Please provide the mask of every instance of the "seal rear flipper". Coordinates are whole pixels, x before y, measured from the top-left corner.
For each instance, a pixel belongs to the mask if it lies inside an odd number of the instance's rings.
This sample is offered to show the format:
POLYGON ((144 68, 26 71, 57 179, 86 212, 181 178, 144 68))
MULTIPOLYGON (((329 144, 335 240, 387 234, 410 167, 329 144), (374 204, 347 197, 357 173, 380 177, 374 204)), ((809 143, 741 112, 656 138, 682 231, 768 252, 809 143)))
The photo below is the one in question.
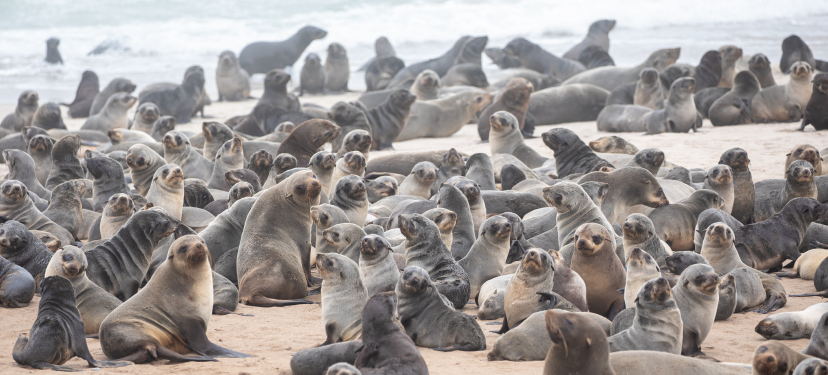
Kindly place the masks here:
POLYGON ((433 350, 443 352, 449 352, 457 350, 458 351, 476 351, 485 350, 485 348, 481 349, 478 345, 470 343, 465 344, 458 344, 450 347, 446 347, 432 348, 433 350))
POLYGON ((67 372, 74 372, 85 371, 81 369, 76 369, 64 366, 59 366, 43 362, 39 363, 34 363, 29 365, 30 367, 41 370, 49 370, 67 372))
POLYGON ((90 366, 94 367, 105 368, 112 368, 128 366, 134 364, 130 362, 118 361, 94 361, 92 362, 88 362, 90 366))
POLYGON ((504 334, 509 331, 509 325, 507 321, 507 317, 505 316, 504 316, 502 325, 500 330, 498 331, 490 331, 493 333, 504 334))
POLYGON ((823 290, 825 291, 821 291, 814 293, 810 293, 802 294, 790 295, 790 297, 810 297, 815 296, 819 297, 828 298, 828 290, 823 290))
POLYGON ((260 295, 255 295, 251 297, 246 299, 242 299, 242 303, 253 306, 264 307, 282 307, 295 305, 302 304, 312 304, 314 302, 302 299, 294 300, 281 300, 273 299, 260 295))
POLYGON ((792 271, 787 271, 783 272, 777 272, 774 274, 780 277, 795 278, 799 277, 799 276, 798 272, 792 271))
POLYGON ((251 357, 251 355, 233 351, 219 346, 211 342, 206 335, 206 324, 202 319, 186 318, 183 322, 178 322, 178 326, 185 335, 184 339, 187 343, 190 349, 208 358, 217 357, 242 358, 251 357))

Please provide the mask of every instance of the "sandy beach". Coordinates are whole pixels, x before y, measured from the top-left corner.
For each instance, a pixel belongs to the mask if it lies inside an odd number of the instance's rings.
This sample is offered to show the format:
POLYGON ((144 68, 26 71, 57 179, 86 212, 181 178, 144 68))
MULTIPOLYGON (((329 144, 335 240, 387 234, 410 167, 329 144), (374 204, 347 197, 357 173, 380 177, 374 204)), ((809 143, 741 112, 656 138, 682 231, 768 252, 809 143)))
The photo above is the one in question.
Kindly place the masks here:
MULTIPOLYGON (((316 346, 325 340, 320 306, 315 304, 282 308, 263 308, 239 306, 237 312, 254 315, 250 317, 234 315, 213 316, 208 327, 208 338, 222 346, 254 356, 246 359, 221 359, 216 363, 191 363, 167 365, 165 361, 113 369, 100 369, 104 373, 161 374, 191 372, 217 374, 290 374, 289 363, 292 354, 299 350, 316 346)), ((716 164, 722 152, 733 147, 742 147, 749 153, 754 181, 771 178, 784 178, 785 155, 796 145, 807 143, 821 149, 827 146, 826 134, 812 131, 797 132, 798 124, 767 124, 714 128, 707 121, 699 133, 644 136, 640 134, 618 134, 640 148, 657 147, 664 151, 668 161, 681 166, 708 168, 716 164)), ((432 374, 541 374, 544 362, 488 362, 486 356, 499 336, 488 331, 499 328, 480 321, 486 334, 488 350, 484 351, 443 353, 424 348, 420 349, 432 374)), ((703 346, 703 351, 724 362, 749 363, 754 350, 764 339, 754 332, 754 326, 767 315, 750 312, 736 314, 726 321, 716 322, 703 346)), ((18 366, 11 357, 12 347, 19 334, 28 332, 36 317, 39 297, 35 298, 26 309, 0 309, 0 374, 43 373, 18 366)), ((371 152, 372 156, 400 151, 455 148, 464 153, 489 152, 489 144, 479 142, 475 125, 468 125, 451 137, 438 139, 421 139, 393 144, 396 151, 371 152)), ((255 99, 243 102, 215 102, 206 108, 206 114, 215 117, 210 120, 222 121, 233 116, 248 113, 255 104, 255 99)), ((608 134, 598 132, 594 121, 559 125, 571 129, 586 142, 608 134)), ((314 103, 328 107, 339 101, 352 101, 359 97, 359 92, 341 95, 300 97, 303 103, 314 103)), ((815 291, 811 280, 782 280, 789 294, 815 291)), ((788 303, 780 312, 801 310, 813 304, 822 302, 822 298, 789 298, 788 303)), ((538 137, 526 142, 542 154, 551 157, 552 153, 538 137)), ((97 339, 86 339, 92 354, 97 359, 105 359, 97 339)), ((202 119, 197 118, 189 124, 179 125, 178 129, 200 132, 202 119)), ((64 113, 64 120, 71 129, 78 129, 85 119, 70 119, 64 113)), ((807 346, 807 339, 784 342, 798 351, 807 346)), ((74 358, 65 365, 86 370, 84 361, 74 358)), ((15 106, 4 103, 0 108, 0 116, 12 112, 15 106)), ((468 304, 465 313, 476 315, 476 309, 468 304)), ((536 135, 548 130, 552 126, 539 126, 536 135)), ((319 295, 308 298, 318 303, 319 295)), ((0 173, 5 174, 6 166, 0 166, 0 173)), ((253 95, 259 97, 262 91, 256 90, 253 95)))

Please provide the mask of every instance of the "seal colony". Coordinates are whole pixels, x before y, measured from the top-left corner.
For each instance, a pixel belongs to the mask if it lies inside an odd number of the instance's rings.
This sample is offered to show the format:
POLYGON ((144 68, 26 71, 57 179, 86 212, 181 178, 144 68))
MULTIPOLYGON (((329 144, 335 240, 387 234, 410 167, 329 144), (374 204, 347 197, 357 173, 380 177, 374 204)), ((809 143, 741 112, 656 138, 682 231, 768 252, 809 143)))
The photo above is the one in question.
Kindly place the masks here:
MULTIPOLYGON (((6 352, 20 366, 74 371, 84 366, 113 367, 158 361, 185 362, 207 373, 217 360, 235 367, 253 366, 265 357, 294 355, 289 364, 294 374, 446 373, 439 359, 472 358, 438 352, 471 351, 490 360, 534 361, 533 373, 558 374, 562 371, 602 374, 697 369, 704 374, 811 373, 826 364, 826 306, 792 292, 826 296, 828 272, 828 183, 823 176, 820 138, 801 136, 777 155, 773 166, 749 161, 747 140, 692 159, 673 157, 678 146, 657 133, 717 132, 704 127, 706 117, 716 126, 784 121, 825 128, 827 79, 804 41, 794 35, 782 42, 784 73, 758 53, 740 70, 741 47, 727 45, 706 53, 699 66, 676 63, 682 49, 665 45, 633 67, 617 67, 609 54, 609 35, 616 21, 602 19, 591 26, 585 39, 561 57, 522 37, 488 50, 486 36, 462 37, 441 57, 404 66, 386 37, 377 40, 377 56, 366 67, 385 87, 332 102, 320 96, 347 92, 351 71, 344 45, 331 41, 325 58, 303 52, 314 41, 328 37, 327 31, 308 25, 283 42, 254 42, 239 52, 223 51, 216 75, 222 105, 240 112, 191 126, 182 124, 205 115, 204 69, 196 65, 186 70, 182 84, 158 83, 140 89, 126 78, 116 78, 101 91, 94 72, 84 72, 66 122, 32 90, 24 91, 0 127, 9 132, 0 142, 8 174, 0 186, 0 299, 10 323, 0 337, 23 334, 6 352), (759 342, 746 352, 741 366, 719 356, 719 337, 745 319, 754 321, 754 340, 811 338, 804 355, 783 342, 759 342), (569 128, 535 128, 574 121, 594 121, 603 132, 646 131, 650 138, 619 135, 585 138, 569 128), (440 147, 415 139, 451 137, 457 133, 488 139, 489 145, 440 147), (292 76, 285 70, 300 60, 313 62, 299 76, 301 100, 287 88, 292 76), (483 50, 505 71, 492 85, 481 68, 483 50), (265 74, 265 92, 252 103, 250 75, 265 74), (808 288, 777 280, 772 272, 804 279, 808 288), (488 324, 500 326, 499 337, 486 333, 488 324)), ((702 134, 687 141, 707 143, 702 134)))

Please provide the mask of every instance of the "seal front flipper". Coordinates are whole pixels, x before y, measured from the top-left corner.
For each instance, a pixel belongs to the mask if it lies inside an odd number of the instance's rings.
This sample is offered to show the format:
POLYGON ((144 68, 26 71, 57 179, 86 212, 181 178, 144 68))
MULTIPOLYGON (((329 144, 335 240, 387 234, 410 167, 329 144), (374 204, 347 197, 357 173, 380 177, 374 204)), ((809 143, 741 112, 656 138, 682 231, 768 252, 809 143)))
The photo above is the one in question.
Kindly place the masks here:
POLYGON ((313 302, 311 301, 301 299, 293 300, 281 300, 273 299, 260 295, 255 295, 247 299, 242 301, 242 303, 252 306, 265 307, 282 307, 295 305, 302 304, 313 304, 313 302))
POLYGON ((354 366, 358 368, 368 367, 369 362, 378 355, 379 351, 377 345, 374 343, 368 343, 370 344, 363 345, 363 347, 359 349, 359 353, 356 358, 354 362, 354 366))
POLYGON ((539 303, 540 302, 548 302, 548 305, 544 310, 553 308, 557 303, 557 296, 551 293, 537 292, 536 294, 540 295, 539 303))

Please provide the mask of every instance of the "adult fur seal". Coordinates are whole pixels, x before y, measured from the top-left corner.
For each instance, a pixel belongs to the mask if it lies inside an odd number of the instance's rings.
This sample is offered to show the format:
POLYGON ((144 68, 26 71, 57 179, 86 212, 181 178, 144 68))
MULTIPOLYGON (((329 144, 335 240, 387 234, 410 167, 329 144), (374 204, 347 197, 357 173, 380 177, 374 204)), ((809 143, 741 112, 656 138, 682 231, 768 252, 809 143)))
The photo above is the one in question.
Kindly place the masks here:
POLYGON ((47 217, 36 207, 29 195, 28 190, 21 182, 14 180, 9 180, 0 185, 0 214, 8 220, 14 220, 24 225, 31 230, 39 230, 47 232, 57 237, 64 244, 69 244, 74 243, 74 237, 69 231, 52 221, 47 217))
MULTIPOLYGON (((476 235, 473 217, 469 200, 464 193, 458 187, 448 184, 444 184, 440 189, 438 203, 439 207, 453 211, 456 215, 456 222, 452 234, 452 243, 449 250, 454 259, 461 259, 467 255, 469 250, 474 244, 476 235)), ((463 189, 470 192, 472 190, 463 189)))
POLYGON ((718 302, 718 286, 721 280, 710 265, 697 264, 689 267, 682 273, 676 285, 671 289, 681 314, 683 325, 682 346, 681 355, 689 355, 701 351, 701 345, 712 327, 716 313, 718 302))
POLYGON ((691 76, 678 79, 672 83, 667 101, 664 102, 665 108, 653 111, 646 107, 638 105, 613 105, 605 107, 598 116, 598 130, 622 132, 636 132, 645 131, 649 134, 658 134, 664 132, 687 132, 691 130, 696 131, 701 125, 701 118, 697 113, 693 96, 695 81, 691 76))
POLYGON ((250 80, 248 72, 242 69, 236 56, 232 51, 223 51, 219 56, 219 63, 216 70, 216 82, 218 90, 219 100, 237 101, 246 99, 250 97, 250 80))
POLYGON ((367 299, 367 292, 361 281, 358 271, 358 267, 353 261, 342 255, 333 253, 317 255, 317 266, 323 279, 321 292, 322 298, 322 318, 327 338, 323 345, 330 344, 336 342, 353 340, 360 337, 362 328, 360 314, 367 299))
POLYGON ((762 89, 768 88, 776 85, 771 69, 771 65, 769 59, 764 54, 758 53, 751 57, 748 63, 749 69, 757 78, 762 89))
POLYGON ((46 277, 57 275, 67 279, 73 284, 75 302, 83 322, 85 332, 88 336, 98 334, 101 322, 122 302, 100 287, 90 281, 86 274, 88 263, 85 255, 82 250, 74 246, 68 246, 55 252, 50 261, 45 273, 46 277))
POLYGON ((277 42, 266 42, 260 41, 249 44, 243 48, 239 56, 239 62, 242 68, 250 74, 265 73, 273 69, 282 69, 286 67, 294 65, 304 51, 312 41, 323 38, 328 34, 325 30, 312 26, 305 26, 292 36, 286 40, 277 42))
POLYGON ((31 301, 34 296, 36 285, 35 281, 31 274, 23 268, 11 261, 0 256, 0 303, 6 308, 19 308, 26 307, 31 301))
POLYGON ((718 85, 720 87, 730 87, 734 86, 734 77, 736 73, 735 63, 742 57, 743 52, 741 48, 733 45, 724 45, 717 50, 721 53, 722 69, 721 78, 718 85))
POLYGON ((714 126, 721 126, 745 124, 750 123, 752 118, 750 104, 752 99, 761 89, 759 82, 751 72, 747 71, 743 71, 738 73, 734 79, 733 88, 714 102, 709 111, 708 115, 711 121, 714 126))
POLYGON ((756 184, 756 202, 754 208, 754 214, 753 218, 755 222, 760 222, 768 219, 769 217, 778 212, 792 199, 799 197, 818 198, 819 194, 815 178, 816 173, 813 166, 808 162, 804 160, 796 160, 787 167, 786 176, 786 180, 765 180, 761 181, 756 184))
POLYGON ((468 275, 454 260, 445 244, 441 240, 439 230, 435 223, 418 214, 411 215, 399 215, 399 229, 406 239, 405 245, 406 265, 421 267, 428 271, 430 275, 434 275, 434 283, 441 294, 445 296, 455 308, 461 308, 469 301, 470 287, 468 275))
POLYGON ((347 52, 344 46, 338 43, 331 43, 327 49, 327 53, 324 65, 326 79, 325 86, 326 90, 333 92, 345 92, 349 91, 347 86, 350 74, 349 62, 347 52))
POLYGON ((660 71, 672 64, 677 60, 681 51, 680 47, 670 49, 661 49, 654 52, 643 62, 634 67, 628 68, 624 68, 612 66, 606 66, 582 72, 564 81, 561 85, 568 85, 578 83, 586 83, 595 85, 609 91, 615 90, 622 85, 627 83, 636 81, 641 71, 646 68, 654 68, 660 71))
POLYGON ((561 80, 565 80, 586 70, 582 64, 572 59, 562 58, 558 57, 539 46, 523 38, 515 38, 506 45, 503 50, 507 55, 517 57, 522 66, 542 73, 551 75, 561 80))
POLYGON ((707 88, 716 87, 721 79, 722 73, 722 53, 716 50, 709 50, 703 55, 698 66, 695 67, 693 77, 697 80, 696 91, 697 92, 707 88))
POLYGON ((657 208, 647 216, 653 221, 656 235, 667 243, 673 251, 685 251, 694 249, 693 239, 698 216, 704 211, 711 208, 721 209, 724 203, 723 199, 715 192, 711 190, 702 189, 694 192, 685 200, 657 208))
POLYGON ((646 282, 641 288, 635 301, 635 317, 630 328, 612 336, 608 339, 611 352, 634 350, 647 350, 658 351, 680 355, 682 347, 682 323, 681 314, 672 295, 671 287, 665 278, 659 278, 646 282))
POLYGON ((99 113, 91 115, 82 126, 80 130, 91 130, 106 131, 117 128, 127 128, 128 123, 127 112, 137 101, 135 97, 123 92, 119 92, 113 94, 109 97, 99 113))
POLYGON ((617 21, 608 19, 595 21, 589 26, 587 34, 581 42, 570 48, 567 52, 563 54, 563 57, 572 60, 576 60, 583 50, 589 47, 594 46, 599 47, 605 51, 609 51, 609 39, 608 34, 614 27, 617 21))
POLYGON ((294 174, 272 188, 266 190, 256 201, 250 211, 240 239, 237 266, 240 299, 242 303, 260 306, 283 306, 311 302, 302 300, 289 300, 305 297, 310 279, 310 232, 311 226, 310 207, 318 204, 322 187, 311 171, 303 171, 294 174), (292 219, 288 224, 275 228, 270 223, 290 211, 292 219))
POLYGON ((40 291, 41 297, 37 317, 28 336, 21 334, 14 345, 12 356, 18 364, 30 366, 37 369, 48 369, 62 371, 76 371, 72 368, 60 366, 73 357, 77 356, 85 360, 92 367, 120 367, 130 364, 125 362, 105 361, 96 361, 90 354, 85 341, 84 326, 76 306, 72 283, 68 280, 59 276, 51 276, 43 281, 40 291))
POLYGON ((16 131, 20 131, 25 126, 30 126, 38 107, 38 95, 36 91, 32 90, 23 91, 18 98, 17 105, 14 112, 6 116, 0 123, 0 128, 8 129, 16 131))
POLYGON ((524 138, 519 128, 517 118, 509 112, 505 111, 499 111, 490 115, 488 120, 491 128, 491 137, 490 148, 492 155, 500 153, 512 154, 524 163, 528 168, 537 168, 542 166, 550 159, 541 155, 532 148, 526 145, 523 138, 524 138))
POLYGON ((102 350, 110 358, 120 358, 137 363, 143 363, 160 357, 178 361, 215 361, 214 357, 230 357, 239 358, 251 356, 220 347, 207 338, 206 331, 213 307, 213 294, 212 275, 206 246, 200 238, 194 235, 187 235, 176 240, 170 247, 167 258, 142 290, 132 298, 115 309, 101 324, 100 337, 102 350), (171 288, 187 293, 192 298, 183 299, 167 293, 171 288), (182 355, 190 351, 195 352, 196 356, 182 355))
POLYGON ((781 48, 782 48, 782 56, 780 60, 780 70, 784 73, 788 73, 793 65, 797 62, 802 61, 806 63, 811 67, 815 67, 816 61, 813 56, 812 52, 805 42, 798 35, 791 35, 783 40, 781 48))
POLYGON ((327 120, 315 119, 304 122, 295 128, 279 147, 277 154, 288 153, 296 157, 299 166, 308 165, 310 159, 318 150, 321 146, 337 137, 341 131, 338 126, 327 120))
POLYGON ((499 111, 506 111, 512 114, 516 118, 519 130, 524 134, 528 135, 532 135, 534 131, 534 120, 530 126, 526 127, 526 115, 528 110, 531 94, 535 91, 533 86, 528 80, 518 77, 510 80, 495 101, 481 112, 478 122, 478 133, 482 141, 488 140, 490 124, 489 121, 490 116, 499 111))
POLYGON ((43 60, 51 64, 56 64, 60 63, 62 66, 64 63, 58 49, 60 42, 60 38, 52 37, 46 40, 47 49, 46 58, 43 60))
POLYGON ((647 68, 642 70, 636 85, 633 104, 650 108, 655 110, 661 108, 664 104, 664 98, 666 96, 662 90, 662 86, 659 78, 658 71, 652 68, 647 68))
POLYGON ((577 173, 589 173, 607 167, 614 170, 614 165, 599 157, 571 130, 564 128, 554 128, 542 134, 543 143, 553 150, 556 168, 556 172, 560 178, 577 173))
POLYGON ((763 89, 754 96, 751 102, 752 121, 758 123, 767 122, 794 122, 800 119, 812 94, 812 67, 803 62, 796 62, 790 68, 790 79, 786 85, 763 89))
POLYGON ((818 73, 813 80, 812 94, 805 108, 800 130, 804 130, 807 125, 812 125, 817 130, 823 130, 828 129, 828 108, 825 104, 828 100, 828 73, 818 73))
POLYGON ((571 266, 572 270, 583 276, 587 289, 587 299, 590 311, 607 317, 612 320, 617 313, 622 310, 623 296, 618 294, 617 290, 624 287, 626 275, 620 260, 616 255, 610 237, 614 234, 601 225, 593 223, 587 223, 578 228, 575 234, 575 252, 572 257, 571 266))
POLYGON ((479 325, 469 316, 455 310, 444 301, 444 297, 438 291, 438 287, 434 284, 425 270, 416 266, 408 266, 401 274, 396 287, 396 294, 398 299, 397 310, 406 332, 418 346, 434 348, 441 351, 461 350, 466 351, 484 350, 486 346, 485 338, 479 325))
MULTIPOLYGON (((404 67, 395 74, 386 87, 394 89, 409 86, 419 73, 427 69, 435 71, 440 77, 447 73, 448 69, 452 67, 463 49, 465 44, 473 38, 470 36, 463 36, 455 42, 452 48, 439 57, 424 61, 415 63, 404 67)), ((482 48, 479 49, 478 56, 482 52, 482 48)), ((484 41, 482 36, 479 40, 484 41)), ((482 47, 486 47, 484 42, 482 47)), ((489 40, 486 37, 485 41, 489 40)))
POLYGON ((126 78, 116 78, 109 82, 107 86, 96 95, 91 106, 89 116, 94 115, 99 113, 104 107, 109 97, 116 93, 121 92, 128 94, 133 92, 137 86, 126 78))
POLYGON ((85 177, 84 171, 77 156, 80 145, 80 137, 76 135, 70 135, 62 138, 55 143, 52 149, 52 168, 45 185, 46 189, 52 189, 63 182, 74 179, 81 179, 85 177))
POLYGON ((424 375, 428 373, 426 364, 413 342, 394 322, 394 314, 397 303, 397 298, 394 292, 384 292, 373 296, 367 301, 362 312, 362 341, 364 346, 355 360, 354 365, 361 370, 363 374, 377 374, 389 372, 403 372, 415 375, 424 375))

